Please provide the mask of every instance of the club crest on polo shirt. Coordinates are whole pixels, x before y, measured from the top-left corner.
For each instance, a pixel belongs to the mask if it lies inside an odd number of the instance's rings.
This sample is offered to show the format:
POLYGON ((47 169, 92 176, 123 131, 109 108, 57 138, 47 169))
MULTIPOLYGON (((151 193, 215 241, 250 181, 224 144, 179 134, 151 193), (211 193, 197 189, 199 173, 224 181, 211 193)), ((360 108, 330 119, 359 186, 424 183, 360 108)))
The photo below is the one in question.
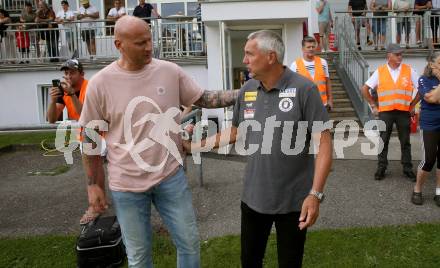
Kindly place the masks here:
POLYGON ((246 94, 245 95, 244 100, 245 102, 252 101, 256 101, 257 95, 257 91, 248 91, 244 93, 246 94))
POLYGON ((292 97, 292 98, 296 97, 296 88, 287 88, 285 89, 281 89, 279 95, 280 98, 288 98, 292 97))
POLYGON ((285 98, 281 99, 279 103, 279 107, 280 111, 285 112, 289 112, 293 107, 293 101, 289 98, 285 98))

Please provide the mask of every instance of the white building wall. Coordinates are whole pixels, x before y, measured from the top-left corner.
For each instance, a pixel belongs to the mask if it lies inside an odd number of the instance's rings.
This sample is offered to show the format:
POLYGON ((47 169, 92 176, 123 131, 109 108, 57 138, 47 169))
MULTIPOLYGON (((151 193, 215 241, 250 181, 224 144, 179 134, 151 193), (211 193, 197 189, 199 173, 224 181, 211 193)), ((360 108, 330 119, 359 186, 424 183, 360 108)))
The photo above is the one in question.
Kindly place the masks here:
MULTIPOLYGON (((20 125, 39 124, 45 122, 40 122, 39 115, 40 105, 38 95, 39 85, 50 85, 53 79, 62 79, 62 74, 60 71, 55 70, 51 71, 18 72, 8 73, 0 73, 0 94, 3 98, 0 98, 0 127, 15 125, 20 125)), ((188 65, 182 67, 189 76, 194 78, 201 87, 205 89, 208 88, 208 75, 206 65, 188 65)), ((85 69, 85 75, 86 79, 90 79, 100 69, 85 69)))

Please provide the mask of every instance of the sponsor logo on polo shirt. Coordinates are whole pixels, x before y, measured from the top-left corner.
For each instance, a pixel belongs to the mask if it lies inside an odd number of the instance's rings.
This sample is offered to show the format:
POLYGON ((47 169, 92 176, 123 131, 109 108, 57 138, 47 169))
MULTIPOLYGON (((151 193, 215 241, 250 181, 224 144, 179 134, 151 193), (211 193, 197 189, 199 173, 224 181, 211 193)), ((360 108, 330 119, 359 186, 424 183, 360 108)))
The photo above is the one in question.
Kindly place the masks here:
POLYGON ((257 95, 257 91, 247 91, 249 92, 245 92, 245 97, 244 101, 256 101, 257 95))

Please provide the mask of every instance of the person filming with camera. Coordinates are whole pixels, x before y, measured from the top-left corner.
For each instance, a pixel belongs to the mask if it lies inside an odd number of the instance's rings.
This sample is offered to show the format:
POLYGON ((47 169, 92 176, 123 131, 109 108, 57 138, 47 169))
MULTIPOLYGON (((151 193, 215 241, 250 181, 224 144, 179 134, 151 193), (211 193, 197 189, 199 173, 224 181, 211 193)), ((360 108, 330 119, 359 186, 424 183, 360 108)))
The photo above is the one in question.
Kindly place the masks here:
POLYGON ((52 81, 52 86, 49 93, 51 100, 47 113, 47 118, 50 123, 54 123, 59 120, 64 108, 67 107, 68 120, 78 120, 80 116, 86 92, 87 84, 88 81, 84 78, 84 73, 82 65, 77 59, 69 59, 62 65, 60 70, 64 72, 64 81, 56 80, 52 81))
MULTIPOLYGON (((82 64, 76 59, 69 59, 61 66, 60 70, 64 72, 64 81, 57 80, 59 79, 52 80, 52 86, 49 93, 51 100, 47 113, 47 118, 50 123, 54 123, 60 119, 64 108, 67 108, 68 119, 78 121, 81 114, 86 92, 88 81, 84 77, 84 72, 82 64)), ((82 225, 94 220, 99 214, 99 213, 94 210, 93 207, 89 207, 81 218, 79 223, 82 225)), ((106 156, 106 145, 104 139, 101 144, 101 155, 104 159, 106 156)), ((105 187, 103 182, 100 186, 104 191, 105 187)))

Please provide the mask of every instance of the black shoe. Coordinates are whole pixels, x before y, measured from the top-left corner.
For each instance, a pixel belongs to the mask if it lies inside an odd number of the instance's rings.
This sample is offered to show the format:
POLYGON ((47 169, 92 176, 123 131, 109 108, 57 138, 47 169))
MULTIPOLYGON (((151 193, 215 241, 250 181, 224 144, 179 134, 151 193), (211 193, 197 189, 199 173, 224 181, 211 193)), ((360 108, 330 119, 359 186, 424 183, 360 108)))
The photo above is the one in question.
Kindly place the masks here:
POLYGON ((385 169, 383 168, 378 168, 374 176, 375 180, 383 180, 385 176, 385 169))
POLYGON ((412 170, 406 170, 408 171, 403 171, 404 174, 407 178, 409 180, 412 182, 416 182, 416 176, 412 170))
POLYGON ((434 196, 434 200, 436 204, 436 205, 440 207, 440 195, 436 195, 434 196))
POLYGON ((412 194, 411 201, 413 204, 418 205, 422 205, 424 201, 423 196, 421 192, 413 192, 412 194))

